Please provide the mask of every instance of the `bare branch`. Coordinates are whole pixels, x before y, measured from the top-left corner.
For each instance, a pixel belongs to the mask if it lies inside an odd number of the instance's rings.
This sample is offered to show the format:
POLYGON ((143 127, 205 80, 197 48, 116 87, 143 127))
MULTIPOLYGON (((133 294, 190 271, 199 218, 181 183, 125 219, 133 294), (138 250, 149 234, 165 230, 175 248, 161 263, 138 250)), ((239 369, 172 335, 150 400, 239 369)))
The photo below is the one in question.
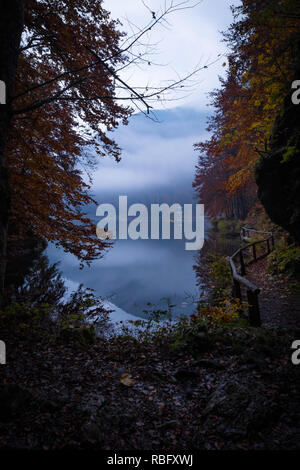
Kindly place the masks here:
POLYGON ((199 5, 201 1, 189 6, 190 0, 185 0, 181 2, 174 4, 173 0, 172 0, 169 6, 167 7, 165 2, 165 7, 161 14, 155 17, 147 26, 140 30, 137 34, 132 36, 132 40, 126 47, 125 44, 131 38, 127 38, 121 47, 118 53, 107 58, 106 61, 110 60, 120 54, 123 54, 129 51, 146 33, 150 31, 158 24, 162 22, 165 18, 167 16, 176 11, 194 8, 199 5))
POLYGON ((22 114, 36 109, 40 107, 50 103, 54 101, 58 98, 68 90, 81 83, 87 79, 87 77, 84 77, 72 83, 71 83, 64 88, 53 95, 45 99, 32 104, 25 107, 26 108, 18 109, 14 110, 12 114, 15 115, 22 114))
MULTIPOLYGON (((172 101, 176 98, 167 99, 164 95, 167 91, 184 89, 186 91, 194 87, 188 83, 191 78, 201 71, 216 63, 220 58, 220 54, 217 59, 206 65, 199 67, 198 66, 190 73, 182 77, 178 76, 178 79, 170 81, 164 86, 148 86, 143 87, 131 85, 120 77, 119 73, 127 67, 134 65, 138 67, 143 64, 162 66, 166 66, 166 64, 157 64, 146 57, 153 52, 148 50, 154 44, 143 44, 141 39, 157 25, 167 21, 166 17, 172 13, 178 11, 194 8, 202 2, 197 2, 190 5, 190 0, 176 1, 172 0, 168 5, 166 0, 164 8, 160 13, 152 11, 148 5, 142 0, 143 5, 152 14, 152 19, 143 29, 131 24, 139 31, 127 38, 117 52, 105 58, 101 58, 95 51, 86 46, 85 48, 96 60, 92 61, 88 64, 71 70, 67 70, 44 82, 33 86, 13 97, 14 100, 42 88, 45 88, 58 81, 58 91, 45 98, 13 111, 13 114, 18 115, 31 111, 56 100, 82 101, 111 100, 127 100, 133 102, 136 108, 143 112, 137 103, 141 103, 145 107, 147 116, 152 108, 149 103, 155 101, 172 101), (74 89, 88 80, 99 80, 100 74, 89 74, 85 77, 75 75, 87 71, 100 64, 107 75, 113 78, 119 85, 114 86, 114 91, 120 90, 124 90, 128 92, 128 96, 118 96, 114 93, 110 96, 100 96, 93 94, 80 96, 80 88, 78 89, 79 95, 73 90, 72 96, 65 93, 71 89, 74 89), (131 55, 131 59, 126 61, 126 63, 117 70, 109 63, 118 56, 124 55, 127 53, 131 55), (144 52, 136 53, 133 48, 138 45, 147 48, 144 52), (69 78, 70 83, 66 83, 69 78)), ((47 40, 45 32, 42 28, 36 35, 31 38, 25 48, 32 46, 35 40, 38 40, 43 37, 47 40)), ((54 46, 59 54, 64 51, 56 40, 54 46)))
POLYGON ((121 83, 130 91, 137 97, 138 97, 141 102, 145 105, 147 110, 147 114, 149 114, 149 109, 152 107, 148 105, 148 104, 139 93, 130 86, 119 77, 115 71, 111 68, 93 51, 89 48, 90 47, 85 46, 86 49, 99 60, 99 61, 110 73, 115 79, 121 83))

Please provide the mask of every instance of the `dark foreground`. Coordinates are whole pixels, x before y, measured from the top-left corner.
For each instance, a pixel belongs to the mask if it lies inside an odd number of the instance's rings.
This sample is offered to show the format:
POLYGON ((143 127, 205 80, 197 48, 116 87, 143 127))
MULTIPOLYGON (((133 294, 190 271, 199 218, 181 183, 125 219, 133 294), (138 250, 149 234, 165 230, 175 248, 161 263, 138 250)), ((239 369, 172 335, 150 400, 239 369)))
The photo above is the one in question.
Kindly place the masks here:
POLYGON ((109 343, 99 340, 96 344, 82 347, 71 341, 50 343, 46 341, 35 342, 10 336, 5 338, 7 342, 7 365, 0 365, 0 448, 5 449, 62 449, 143 450, 248 449, 299 449, 300 445, 300 367, 291 363, 291 343, 300 337, 300 333, 285 330, 228 328, 205 336, 194 337, 178 350, 171 350, 167 340, 153 344, 140 344, 131 339, 115 340, 109 343))

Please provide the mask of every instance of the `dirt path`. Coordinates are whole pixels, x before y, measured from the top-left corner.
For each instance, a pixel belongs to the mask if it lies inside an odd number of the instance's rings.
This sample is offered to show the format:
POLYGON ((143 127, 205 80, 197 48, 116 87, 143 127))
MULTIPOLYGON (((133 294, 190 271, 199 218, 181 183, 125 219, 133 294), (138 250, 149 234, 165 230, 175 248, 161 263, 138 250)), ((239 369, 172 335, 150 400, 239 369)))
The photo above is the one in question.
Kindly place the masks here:
POLYGON ((259 302, 262 322, 262 326, 270 328, 278 327, 292 329, 300 329, 300 292, 293 292, 287 288, 290 281, 277 279, 269 275, 266 270, 267 260, 266 258, 253 264, 247 268, 247 273, 246 277, 262 289, 259 298, 259 302))

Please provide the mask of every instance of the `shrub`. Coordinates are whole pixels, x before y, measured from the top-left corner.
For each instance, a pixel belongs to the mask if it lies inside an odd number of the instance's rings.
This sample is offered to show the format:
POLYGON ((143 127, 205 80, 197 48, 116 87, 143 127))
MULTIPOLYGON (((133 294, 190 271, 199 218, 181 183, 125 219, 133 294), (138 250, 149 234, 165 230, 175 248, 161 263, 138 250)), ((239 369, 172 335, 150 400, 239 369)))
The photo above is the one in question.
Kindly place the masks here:
POLYGON ((189 317, 183 317, 179 318, 175 324, 171 325, 169 330, 167 336, 169 343, 171 352, 192 351, 203 351, 209 349, 209 339, 208 335, 207 328, 203 320, 195 316, 189 317))
POLYGON ((61 274, 58 269, 58 263, 50 265, 46 255, 41 255, 33 261, 33 264, 28 273, 24 279, 23 285, 19 287, 16 293, 16 300, 19 302, 25 302, 33 306, 37 306, 42 304, 59 305, 63 298, 66 290, 61 274))
POLYGON ((211 302, 213 305, 217 305, 221 302, 230 297, 232 285, 232 275, 229 263, 227 257, 226 257, 215 252, 210 252, 207 258, 207 275, 209 279, 210 292, 211 302))
POLYGON ((241 222, 235 219, 227 219, 223 218, 225 219, 219 219, 216 223, 216 228, 218 232, 223 235, 230 238, 231 237, 238 237, 240 232, 241 222))
POLYGON ((84 346, 96 343, 97 338, 95 329, 93 325, 87 326, 89 325, 82 325, 84 326, 74 328, 65 326, 61 329, 59 337, 64 340, 70 341, 69 340, 77 342, 84 346))
POLYGON ((1 330, 19 334, 39 335, 50 331, 53 324, 51 318, 52 310, 50 304, 42 304, 38 306, 33 306, 27 303, 18 303, 16 302, 4 307, 0 314, 0 326, 1 330))
POLYGON ((79 343, 82 345, 94 344, 98 336, 105 336, 105 332, 110 328, 110 323, 108 317, 109 311, 105 310, 100 299, 95 296, 93 290, 80 285, 77 290, 72 293, 69 300, 61 304, 57 312, 56 323, 58 327, 58 336, 64 340, 71 340, 79 343))
POLYGON ((198 312, 197 316, 191 316, 196 319, 200 319, 209 327, 221 326, 226 325, 236 325, 242 318, 242 313, 246 306, 241 304, 240 299, 226 299, 217 306, 200 305, 198 308, 198 312))
POLYGON ((96 332, 100 334, 107 330, 110 326, 108 318, 109 311, 105 310, 101 299, 96 297, 92 289, 84 288, 81 284, 77 290, 71 294, 69 301, 64 298, 66 287, 56 264, 50 265, 48 258, 44 255, 40 255, 33 263, 24 280, 23 285, 18 288, 14 294, 15 300, 5 305, 0 313, 0 326, 2 330, 16 333, 40 335, 46 336, 52 340, 60 336, 66 338, 73 338, 84 344, 93 343, 96 337, 96 332))
POLYGON ((286 276, 290 278, 297 276, 300 272, 300 247, 296 246, 293 244, 287 244, 286 239, 282 238, 276 249, 269 255, 268 260, 268 272, 274 275, 282 275, 286 276))
POLYGON ((227 326, 245 326, 246 321, 242 318, 242 307, 239 299, 229 300, 228 299, 215 306, 203 305, 198 307, 198 312, 189 316, 183 316, 172 322, 166 323, 163 326, 153 333, 152 337, 167 339, 170 345, 170 349, 175 352, 179 352, 183 350, 198 351, 206 350, 211 345, 211 333, 220 327, 227 326))

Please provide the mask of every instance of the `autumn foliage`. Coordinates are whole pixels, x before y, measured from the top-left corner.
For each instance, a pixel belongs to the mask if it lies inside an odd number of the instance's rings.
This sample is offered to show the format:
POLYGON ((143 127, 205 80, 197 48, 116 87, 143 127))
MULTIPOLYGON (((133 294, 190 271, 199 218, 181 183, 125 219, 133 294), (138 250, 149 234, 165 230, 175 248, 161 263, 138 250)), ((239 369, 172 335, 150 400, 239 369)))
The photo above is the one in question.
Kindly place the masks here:
POLYGON ((234 22, 223 37, 230 49, 226 78, 221 80, 221 87, 210 95, 215 112, 209 121, 208 129, 211 133, 210 139, 195 145, 200 154, 195 183, 201 199, 206 205, 211 215, 245 215, 255 200, 256 190, 253 174, 253 168, 260 155, 267 151, 272 130, 276 117, 280 111, 284 98, 292 83, 297 57, 297 45, 299 41, 300 5, 292 0, 272 0, 255 2, 251 0, 243 0, 241 6, 233 8, 234 22), (245 210, 239 211, 236 206, 238 200, 245 210))
POLYGON ((130 109, 116 102, 113 71, 124 65, 127 59, 120 51, 119 43, 123 35, 118 30, 118 23, 111 20, 102 5, 102 0, 91 2, 87 0, 55 1, 27 0, 25 10, 25 22, 19 58, 13 104, 13 120, 8 140, 7 157, 12 195, 12 212, 10 226, 15 227, 14 234, 18 237, 29 228, 39 237, 59 244, 82 260, 89 261, 100 255, 106 244, 96 238, 95 228, 82 208, 94 202, 88 192, 89 180, 85 178, 83 170, 89 168, 99 156, 111 155, 118 160, 120 151, 116 143, 106 133, 115 128, 121 120, 126 124, 130 109))

